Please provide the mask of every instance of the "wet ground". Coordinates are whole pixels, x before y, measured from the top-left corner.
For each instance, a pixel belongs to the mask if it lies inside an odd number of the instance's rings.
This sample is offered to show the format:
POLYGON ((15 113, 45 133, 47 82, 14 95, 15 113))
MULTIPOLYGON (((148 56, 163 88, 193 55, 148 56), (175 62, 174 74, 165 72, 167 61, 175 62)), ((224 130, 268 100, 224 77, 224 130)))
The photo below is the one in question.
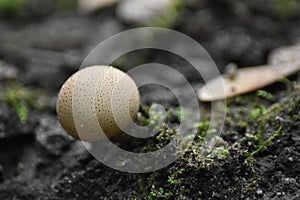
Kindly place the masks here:
MULTIPOLYGON (((23 18, 4 15, 0 21, 0 79, 1 83, 0 124, 0 199, 147 199, 300 199, 300 131, 299 82, 297 74, 263 89, 274 96, 271 100, 253 93, 228 100, 228 113, 222 137, 227 144, 226 155, 213 155, 207 159, 199 159, 196 151, 189 151, 181 158, 169 166, 156 172, 144 174, 132 174, 119 172, 102 165, 89 154, 81 143, 69 137, 64 131, 58 122, 55 109, 56 95, 63 82, 78 69, 84 58, 94 46, 108 37, 121 31, 136 27, 136 25, 125 23, 114 15, 114 6, 86 16, 73 11, 48 13, 40 18, 29 15, 23 18), (25 91, 30 92, 30 106, 26 122, 21 123, 22 114, 16 110, 10 101, 4 100, 9 91, 25 91), (37 107, 33 100, 42 105, 37 107)), ((266 64, 269 52, 274 48, 295 43, 300 41, 300 11, 293 13, 289 10, 279 9, 268 0, 240 1, 221 0, 200 2, 188 1, 182 8, 179 16, 172 28, 188 35, 202 44, 214 59, 222 72, 226 63, 233 62, 242 67, 266 64)), ((124 59, 119 66, 126 71, 129 66, 150 62, 158 62, 170 65, 182 72, 197 90, 204 82, 187 68, 180 67, 185 62, 164 52, 147 50, 142 52, 136 52, 140 59, 124 59)), ((178 105, 171 94, 161 92, 161 88, 148 88, 146 97, 142 98, 142 103, 149 106, 156 101, 170 108, 174 108, 178 105)), ((208 112, 209 104, 199 104, 204 113, 208 112)), ((154 138, 151 144, 159 144, 165 142, 154 138)), ((200 144, 197 140, 193 148, 200 144)), ((161 134, 167 134, 162 129, 161 134)), ((200 133, 203 127, 199 127, 200 133)))

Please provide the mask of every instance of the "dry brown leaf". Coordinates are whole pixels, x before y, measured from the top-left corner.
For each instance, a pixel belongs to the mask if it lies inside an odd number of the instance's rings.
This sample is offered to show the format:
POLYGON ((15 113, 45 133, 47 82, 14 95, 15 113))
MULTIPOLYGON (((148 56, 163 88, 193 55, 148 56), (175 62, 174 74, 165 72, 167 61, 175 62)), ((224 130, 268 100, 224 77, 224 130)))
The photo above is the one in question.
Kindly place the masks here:
POLYGON ((231 97, 245 93, 253 91, 266 86, 284 77, 292 74, 300 70, 300 44, 289 47, 286 47, 275 50, 270 56, 269 65, 250 67, 237 70, 233 78, 232 75, 226 74, 219 76, 211 80, 204 86, 198 91, 198 96, 201 101, 211 101, 223 99, 231 97))

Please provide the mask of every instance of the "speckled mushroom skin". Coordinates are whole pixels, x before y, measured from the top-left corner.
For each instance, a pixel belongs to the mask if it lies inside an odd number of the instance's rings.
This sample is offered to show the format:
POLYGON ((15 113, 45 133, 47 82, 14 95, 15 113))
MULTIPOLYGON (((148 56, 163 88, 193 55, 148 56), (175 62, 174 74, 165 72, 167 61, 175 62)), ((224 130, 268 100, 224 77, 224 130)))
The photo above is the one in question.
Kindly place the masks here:
POLYGON ((101 132, 105 134, 108 137, 113 137, 118 135, 122 132, 120 127, 124 130, 132 121, 135 118, 139 108, 140 99, 138 89, 134 81, 125 73, 115 68, 107 66, 93 66, 91 67, 83 68, 71 76, 63 85, 59 93, 56 107, 59 120, 64 129, 72 136, 78 139, 86 141, 97 141, 105 138, 101 132), (93 124, 92 118, 97 116, 97 124, 93 124), (96 84, 91 87, 89 84, 96 84), (80 122, 80 124, 76 123, 73 121, 80 122), (95 90, 91 90, 94 86, 95 90), (82 108, 86 105, 86 109, 82 108), (76 121, 73 117, 77 117, 76 121), (101 128, 99 129, 99 124, 101 128))

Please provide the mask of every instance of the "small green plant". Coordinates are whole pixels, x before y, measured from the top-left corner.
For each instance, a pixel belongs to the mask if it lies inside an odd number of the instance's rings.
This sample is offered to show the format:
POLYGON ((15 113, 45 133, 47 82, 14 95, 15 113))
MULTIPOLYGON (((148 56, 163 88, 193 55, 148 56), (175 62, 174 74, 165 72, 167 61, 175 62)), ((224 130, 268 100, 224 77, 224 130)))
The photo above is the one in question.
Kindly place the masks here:
POLYGON ((279 18, 283 19, 287 19, 294 16, 298 14, 298 0, 273 0, 273 4, 275 11, 279 18))
MULTIPOLYGON (((283 133, 282 131, 282 127, 281 127, 271 135, 272 136, 267 139, 268 140, 263 141, 261 138, 261 136, 257 139, 259 142, 256 149, 248 155, 252 157, 253 156, 258 153, 267 148, 267 146, 271 146, 276 138, 280 137, 283 133)), ((263 133, 259 134, 262 135, 262 134, 263 133)))
POLYGON ((183 1, 181 0, 174 0, 172 5, 171 6, 164 15, 159 17, 153 21, 150 25, 160 27, 164 27, 166 28, 171 27, 175 25, 178 18, 181 12, 183 4, 183 1))
POLYGON ((70 10, 75 8, 76 6, 76 1, 72 0, 54 0, 54 5, 57 11, 58 10, 70 10))
POLYGON ((280 137, 284 134, 282 127, 279 127, 269 138, 264 140, 263 137, 263 136, 265 133, 263 129, 260 129, 256 135, 254 135, 248 134, 247 137, 250 138, 255 147, 256 148, 252 151, 245 154, 247 158, 245 162, 251 165, 254 163, 254 158, 253 156, 266 149, 274 143, 274 140, 280 137))
POLYGON ((290 87, 292 85, 292 81, 290 80, 286 77, 282 77, 282 78, 278 80, 278 82, 283 84, 287 87, 290 87))
POLYGON ((204 121, 202 122, 197 122, 194 124, 194 128, 196 128, 200 131, 207 131, 210 125, 210 121, 204 121))
POLYGON ((160 129, 160 131, 158 135, 156 136, 156 140, 160 143, 162 143, 170 141, 175 136, 176 132, 175 130, 167 127, 160 129))
POLYGON ((257 189, 258 182, 258 179, 255 177, 253 177, 249 179, 248 184, 246 187, 247 192, 248 191, 255 190, 257 189))
POLYGON ((257 90, 256 93, 257 96, 260 97, 261 97, 267 100, 273 100, 274 98, 272 94, 264 90, 257 90))
POLYGON ((151 117, 145 120, 146 124, 146 125, 154 127, 154 129, 159 130, 161 129, 160 125, 164 122, 171 116, 172 112, 173 111, 169 110, 166 112, 163 111, 158 108, 156 104, 154 104, 150 107, 152 108, 149 111, 149 116, 151 117))
POLYGON ((261 105, 260 106, 254 109, 250 114, 250 118, 253 120, 255 120, 262 116, 266 114, 266 110, 265 106, 261 105))
POLYGON ((216 127, 212 124, 211 123, 209 120, 205 120, 207 121, 197 122, 194 124, 194 128, 198 129, 199 135, 197 135, 197 140, 198 138, 200 142, 203 142, 204 141, 207 134, 212 134, 216 132, 217 132, 217 131, 216 127))
POLYGON ((223 147, 218 147, 214 150, 214 154, 219 158, 227 158, 227 157, 229 154, 229 150, 227 148, 223 147))
POLYGON ((192 113, 187 109, 183 107, 177 107, 176 109, 176 113, 175 111, 176 116, 180 118, 182 122, 183 121, 189 119, 192 115, 192 113))
POLYGON ((20 122, 22 123, 26 123, 28 119, 28 113, 30 109, 35 108, 41 108, 43 105, 41 99, 41 92, 39 91, 32 91, 20 86, 16 83, 12 83, 14 84, 8 86, 4 88, 4 92, 1 96, 0 101, 7 103, 7 104, 15 109, 19 117, 20 122))
POLYGON ((156 181, 157 173, 152 173, 150 177, 147 178, 146 186, 142 184, 142 180, 139 180, 139 188, 143 194, 143 196, 140 196, 139 199, 145 199, 149 200, 158 199, 158 198, 163 199, 169 198, 174 194, 170 191, 163 191, 165 190, 161 187, 157 187, 156 185, 156 181), (145 192, 147 193, 143 193, 148 190, 150 190, 150 192, 149 193, 145 192))
POLYGON ((1 0, 0 3, 0 11, 8 11, 14 14, 20 15, 23 11, 24 8, 27 2, 28 4, 29 0, 1 0))
POLYGON ((165 192, 161 186, 159 189, 157 189, 153 188, 153 189, 149 194, 148 198, 146 198, 150 200, 159 198, 164 199, 170 198, 173 194, 171 191, 165 192))
POLYGON ((181 184, 183 179, 182 178, 178 179, 178 175, 183 173, 185 170, 184 168, 181 168, 177 170, 169 176, 168 177, 168 183, 172 185, 179 185, 181 184))

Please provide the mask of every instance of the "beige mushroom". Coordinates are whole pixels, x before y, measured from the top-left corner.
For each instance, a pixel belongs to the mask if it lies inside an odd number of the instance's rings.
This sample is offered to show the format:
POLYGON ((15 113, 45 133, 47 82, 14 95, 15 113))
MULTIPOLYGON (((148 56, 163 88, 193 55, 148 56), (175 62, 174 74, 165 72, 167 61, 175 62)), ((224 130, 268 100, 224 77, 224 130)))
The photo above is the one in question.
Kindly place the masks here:
POLYGON ((78 139, 86 141, 98 141, 105 138, 104 134, 108 137, 113 137, 119 135, 133 120, 136 116, 139 108, 139 94, 138 89, 134 81, 125 73, 115 68, 108 66, 91 66, 80 70, 71 76, 63 85, 58 95, 57 106, 57 114, 62 127, 72 136, 78 139))

